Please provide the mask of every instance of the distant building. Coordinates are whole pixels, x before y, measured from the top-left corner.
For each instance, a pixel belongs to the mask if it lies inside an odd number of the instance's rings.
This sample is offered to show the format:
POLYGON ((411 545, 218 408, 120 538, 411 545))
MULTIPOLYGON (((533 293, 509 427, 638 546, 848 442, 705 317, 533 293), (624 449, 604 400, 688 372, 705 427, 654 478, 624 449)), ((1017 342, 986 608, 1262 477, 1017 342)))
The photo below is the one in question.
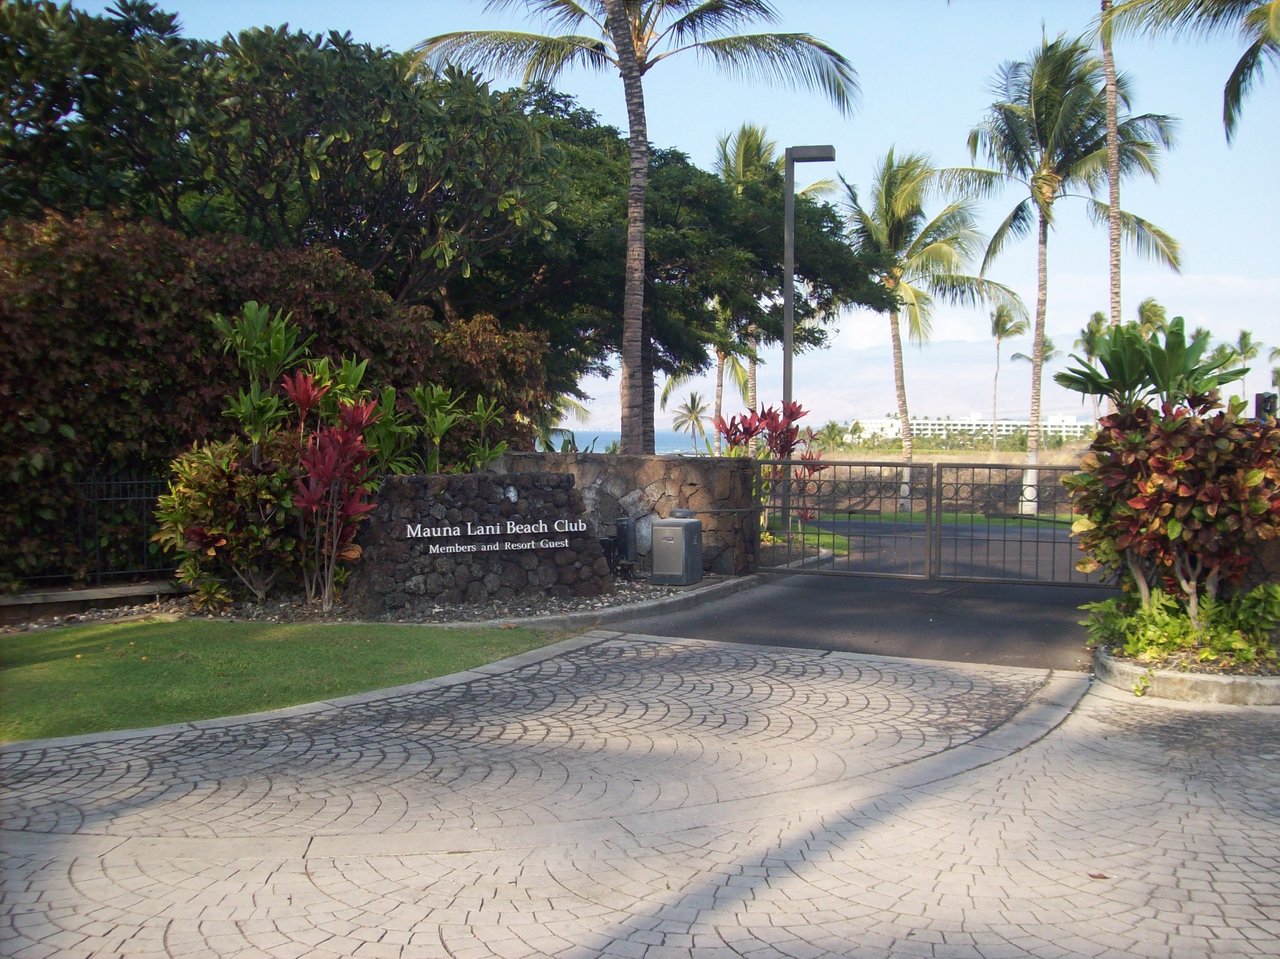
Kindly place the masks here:
MULTIPOLYGON (((992 421, 975 416, 960 418, 933 418, 912 416, 910 420, 912 435, 916 437, 943 437, 959 434, 972 434, 991 435, 992 421)), ((1041 418, 1041 437, 1060 437, 1065 440, 1090 437, 1097 430, 1094 420, 1082 421, 1072 416, 1059 414, 1041 418)), ((862 428, 861 438, 895 438, 901 435, 899 419, 894 418, 857 419, 862 428)), ((995 421, 996 436, 1007 436, 1030 431, 1030 419, 995 421)))

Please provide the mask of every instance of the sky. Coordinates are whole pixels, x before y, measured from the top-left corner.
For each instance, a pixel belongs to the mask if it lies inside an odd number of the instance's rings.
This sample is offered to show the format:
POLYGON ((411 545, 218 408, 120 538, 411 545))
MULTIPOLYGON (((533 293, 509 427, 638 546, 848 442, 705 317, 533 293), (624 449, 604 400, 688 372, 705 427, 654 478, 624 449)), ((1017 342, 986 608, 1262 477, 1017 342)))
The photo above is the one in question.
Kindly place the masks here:
MULTIPOLYGON (((843 116, 818 93, 732 80, 687 51, 658 65, 644 78, 649 138, 658 147, 680 149, 702 168, 712 169, 717 138, 747 122, 763 125, 778 145, 832 144, 837 161, 797 166, 797 183, 838 174, 864 189, 886 150, 926 152, 939 165, 969 165, 966 138, 995 98, 991 81, 1000 63, 1026 58, 1043 35, 1085 33, 1099 9, 1095 0, 776 0, 782 23, 758 29, 811 33, 853 61, 862 88, 852 115, 843 116)), ((1133 318, 1140 300, 1153 296, 1192 327, 1207 326, 1219 340, 1232 340, 1245 328, 1266 345, 1242 391, 1249 396, 1268 385, 1267 351, 1280 344, 1280 260, 1275 229, 1280 222, 1280 77, 1273 65, 1246 101, 1235 139, 1227 145, 1221 121, 1221 90, 1244 45, 1232 34, 1213 39, 1121 37, 1114 48, 1119 70, 1131 77, 1134 113, 1161 113, 1177 118, 1177 144, 1161 160, 1159 181, 1129 180, 1122 185, 1122 206, 1168 230, 1182 244, 1181 274, 1125 250, 1123 273, 1124 316, 1133 318)), ((370 44, 405 50, 426 37, 463 29, 545 29, 516 2, 501 12, 486 12, 480 0, 161 0, 160 8, 178 14, 185 35, 213 40, 252 26, 289 26, 315 34, 337 29, 370 44)), ((793 394, 811 413, 812 424, 883 416, 895 408, 888 320, 866 310, 843 314, 829 349, 796 356, 793 394)), ((995 347, 990 335, 989 308, 955 308, 938 303, 929 344, 906 349, 907 397, 913 416, 991 415, 995 347)), ((1063 199, 1055 207, 1057 222, 1050 238, 1047 331, 1064 356, 1045 370, 1043 412, 1087 416, 1089 405, 1051 382, 1092 311, 1108 309, 1106 230, 1090 223, 1082 200, 1063 199)), ((628 124, 618 75, 578 70, 564 74, 557 86, 625 133, 628 124)), ((1030 337, 1008 342, 1003 351, 996 408, 1001 418, 1025 418, 1029 412, 1030 364, 1009 360, 1013 352, 1030 353, 1030 337)), ((1034 306, 1036 287, 1034 238, 1009 246, 988 272, 1034 306)), ((583 381, 590 412, 582 430, 618 430, 617 379, 583 381)), ((781 398, 781 353, 764 353, 759 396, 767 404, 781 398)), ((979 224, 991 231, 1022 196, 1014 188, 982 205, 979 224)), ((714 389, 708 375, 675 392, 673 409, 694 389, 709 401, 714 389)), ((111 4, 96 0, 74 5, 99 13, 111 4)), ((518 77, 493 75, 496 87, 514 86, 518 77)), ((728 392, 726 416, 745 406, 728 392)), ((657 428, 669 428, 671 413, 658 411, 657 428)))

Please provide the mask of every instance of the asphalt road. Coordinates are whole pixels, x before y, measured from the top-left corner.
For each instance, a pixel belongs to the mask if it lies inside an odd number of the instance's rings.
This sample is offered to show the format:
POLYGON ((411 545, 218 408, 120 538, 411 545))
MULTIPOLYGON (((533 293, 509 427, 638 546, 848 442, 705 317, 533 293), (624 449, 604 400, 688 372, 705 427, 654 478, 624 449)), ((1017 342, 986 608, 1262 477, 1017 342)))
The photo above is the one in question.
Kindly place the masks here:
POLYGON ((986 584, 813 575, 771 577, 764 585, 695 608, 654 616, 639 612, 620 626, 635 633, 785 647, 834 650, 943 661, 1069 670, 1089 670, 1090 663, 1079 605, 1115 595, 1113 590, 1092 587, 986 584))

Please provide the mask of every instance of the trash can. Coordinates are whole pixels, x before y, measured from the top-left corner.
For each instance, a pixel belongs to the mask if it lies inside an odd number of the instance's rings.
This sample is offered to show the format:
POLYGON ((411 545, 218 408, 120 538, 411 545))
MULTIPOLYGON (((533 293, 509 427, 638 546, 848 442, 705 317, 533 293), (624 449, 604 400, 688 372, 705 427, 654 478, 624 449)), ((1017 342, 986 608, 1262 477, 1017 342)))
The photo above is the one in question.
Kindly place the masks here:
POLYGON ((702 581, 702 523, 688 510, 673 510, 670 518, 656 519, 652 522, 651 574, 650 581, 656 585, 689 585, 702 581))

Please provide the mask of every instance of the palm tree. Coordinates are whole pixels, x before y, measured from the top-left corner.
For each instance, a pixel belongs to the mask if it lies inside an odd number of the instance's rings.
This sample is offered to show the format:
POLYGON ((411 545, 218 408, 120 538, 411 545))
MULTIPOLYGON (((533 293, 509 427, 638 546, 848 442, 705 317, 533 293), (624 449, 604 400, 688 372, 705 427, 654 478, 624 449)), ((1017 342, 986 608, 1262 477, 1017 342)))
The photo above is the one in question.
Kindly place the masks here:
MULTIPOLYGON (((1081 331, 1081 336, 1074 341, 1073 348, 1081 351, 1087 364, 1093 367, 1098 356, 1099 339, 1106 333, 1109 323, 1108 316, 1100 311, 1095 311, 1081 331)), ((1096 395, 1091 395, 1094 421, 1100 419, 1100 408, 1101 398, 1096 395)))
MULTIPOLYGON (((1060 350, 1057 349, 1051 337, 1046 335, 1043 339, 1043 360, 1046 365, 1062 355, 1060 350)), ((1016 352, 1011 355, 1012 360, 1029 363, 1033 363, 1033 356, 1020 352, 1016 352)))
MULTIPOLYGON (((1115 66, 1111 30, 1102 30, 1101 45, 1103 66, 1106 125, 1108 208, 1109 316, 1111 325, 1118 326, 1121 322, 1121 224, 1118 113, 1118 79, 1115 66)), ((1104 20, 1113 6, 1112 0, 1100 0, 1101 16, 1104 20)), ((1094 397, 1095 412, 1099 406, 1099 400, 1094 397)))
POLYGON ((990 315, 991 327, 991 334, 995 341, 996 353, 995 373, 993 379, 992 433, 991 438, 993 452, 997 449, 998 395, 998 381, 1000 368, 1001 346, 1003 340, 1016 336, 1024 335, 1029 327, 1025 317, 1016 317, 1008 305, 1000 303, 990 315))
POLYGON ((1148 297, 1140 302, 1137 309, 1138 317, 1137 323, 1142 339, 1149 341, 1155 333, 1166 333, 1169 328, 1169 320, 1166 308, 1153 297, 1148 297))
MULTIPOLYGON (((993 233, 983 264, 983 273, 1011 237, 1022 237, 1037 227, 1037 297, 1033 338, 1031 411, 1027 459, 1034 464, 1038 458, 1044 330, 1047 304, 1047 246, 1056 201, 1077 189, 1087 189, 1090 213, 1097 219, 1108 216, 1108 206, 1093 196, 1106 171, 1106 111, 1102 65, 1082 42, 1060 36, 1051 42, 1046 36, 1025 60, 1008 62, 999 69, 995 83, 999 98, 967 139, 972 157, 982 152, 997 169, 993 175, 1022 185, 1028 192, 993 233)), ((1127 116, 1117 127, 1121 174, 1138 171, 1154 176, 1158 149, 1171 145, 1172 120, 1160 115, 1127 116)), ((1121 226, 1139 252, 1155 256, 1177 269, 1178 244, 1161 230, 1132 214, 1121 212, 1121 226)), ((1123 76, 1118 78, 1117 91, 1120 105, 1128 109, 1128 84, 1123 76)))
POLYGON ((968 197, 950 201, 933 218, 928 218, 923 207, 931 192, 941 185, 948 171, 936 169, 927 156, 915 152, 898 158, 891 147, 878 167, 865 206, 854 187, 844 181, 853 242, 860 252, 874 254, 885 264, 879 279, 897 297, 898 303, 888 313, 891 338, 898 413, 902 435, 904 463, 911 464, 913 450, 903 367, 901 322, 905 313, 908 338, 921 345, 930 337, 933 299, 937 295, 951 302, 969 305, 988 300, 1007 305, 1015 314, 1026 315, 1018 295, 1001 284, 962 272, 966 262, 981 249, 982 238, 975 225, 974 200, 968 197))
MULTIPOLYGON (((748 371, 742 360, 746 357, 754 367, 755 360, 754 348, 739 341, 736 337, 731 315, 728 311, 717 303, 715 308, 716 322, 710 332, 710 342, 716 358, 715 391, 713 414, 715 418, 723 418, 724 382, 727 374, 743 401, 750 407, 755 408, 748 392, 748 371)), ((665 410, 669 399, 676 389, 688 383, 696 375, 691 371, 675 373, 667 379, 659 398, 660 409, 665 410)), ((715 438, 715 454, 722 455, 722 437, 718 431, 715 438)))
POLYGON ((462 31, 429 38, 416 47, 434 65, 448 60, 466 66, 521 70, 525 81, 552 82, 570 66, 617 70, 623 82, 629 126, 630 172, 621 358, 621 448, 624 453, 653 453, 653 382, 643 312, 645 266, 644 231, 649 159, 643 77, 650 69, 672 56, 692 49, 736 77, 788 82, 823 91, 843 114, 849 112, 858 87, 852 64, 832 48, 806 33, 733 34, 734 30, 755 22, 776 23, 780 17, 768 0, 486 0, 486 11, 521 5, 567 32, 555 35, 507 31, 462 31), (590 36, 576 32, 589 25, 590 36))
MULTIPOLYGON (((784 170, 784 156, 778 152, 776 141, 769 139, 765 127, 744 122, 737 131, 725 134, 718 138, 714 170, 731 188, 738 197, 742 196, 748 184, 762 182, 772 177, 781 182, 784 170)), ((758 355, 759 349, 758 330, 749 324, 744 331, 745 339, 738 354, 747 358, 747 387, 744 399, 749 409, 758 409, 758 355)), ((797 190, 799 196, 822 194, 832 188, 833 180, 822 179, 797 190)))
POLYGON ((676 408, 675 415, 672 425, 673 430, 677 432, 688 432, 691 438, 694 452, 698 452, 698 442, 699 438, 706 442, 705 420, 707 413, 706 404, 696 391, 691 391, 686 401, 676 408))
POLYGON ((1234 137, 1243 101, 1255 81, 1259 79, 1265 60, 1280 64, 1280 0, 1123 0, 1101 15, 1103 36, 1116 29, 1126 32, 1212 35, 1234 29, 1245 43, 1245 51, 1229 75, 1223 91, 1223 122, 1228 143, 1234 137))
POLYGON ((1237 340, 1232 346, 1235 357, 1245 368, 1240 378, 1241 391, 1245 399, 1248 395, 1247 384, 1248 364, 1260 355, 1263 344, 1253 338, 1251 331, 1242 329, 1238 334, 1237 340))

